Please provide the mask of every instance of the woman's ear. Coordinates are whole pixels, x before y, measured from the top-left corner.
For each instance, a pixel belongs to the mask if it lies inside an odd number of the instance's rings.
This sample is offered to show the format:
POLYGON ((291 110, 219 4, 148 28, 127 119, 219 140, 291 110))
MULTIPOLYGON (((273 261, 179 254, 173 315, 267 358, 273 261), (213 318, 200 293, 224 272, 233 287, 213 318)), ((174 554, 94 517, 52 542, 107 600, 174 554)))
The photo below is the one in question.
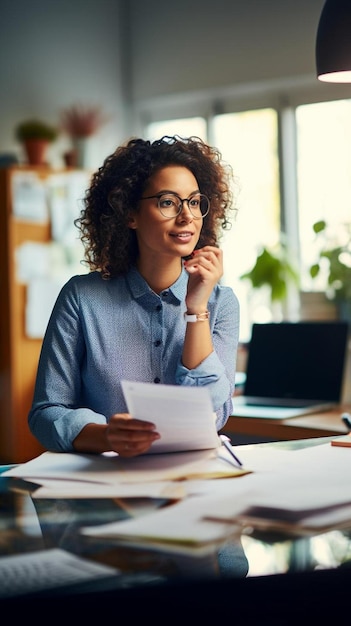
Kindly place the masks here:
POLYGON ((137 227, 137 223, 134 215, 129 215, 128 219, 127 220, 127 226, 132 229, 136 229, 137 227))

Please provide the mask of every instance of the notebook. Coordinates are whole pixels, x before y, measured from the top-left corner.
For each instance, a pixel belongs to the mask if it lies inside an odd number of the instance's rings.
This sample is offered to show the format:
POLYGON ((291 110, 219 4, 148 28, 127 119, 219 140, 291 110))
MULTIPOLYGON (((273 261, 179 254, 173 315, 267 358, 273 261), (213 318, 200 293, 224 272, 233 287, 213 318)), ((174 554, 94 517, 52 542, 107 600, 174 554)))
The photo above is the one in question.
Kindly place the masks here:
POLYGON ((348 338, 348 322, 338 321, 312 321, 269 323, 265 324, 253 323, 252 333, 248 348, 248 355, 243 394, 233 397, 233 415, 274 419, 284 419, 331 409, 341 402, 348 338))

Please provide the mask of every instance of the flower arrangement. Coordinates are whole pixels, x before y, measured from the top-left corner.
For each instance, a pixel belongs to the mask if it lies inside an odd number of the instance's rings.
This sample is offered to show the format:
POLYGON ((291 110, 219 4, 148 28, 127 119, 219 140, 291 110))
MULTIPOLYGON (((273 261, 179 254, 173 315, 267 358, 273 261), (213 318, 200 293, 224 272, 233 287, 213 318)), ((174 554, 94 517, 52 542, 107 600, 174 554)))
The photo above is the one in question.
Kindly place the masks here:
POLYGON ((92 106, 79 104, 75 104, 61 111, 61 126, 64 131, 74 139, 84 138, 89 137, 96 133, 99 128, 107 122, 107 118, 99 106, 92 106))

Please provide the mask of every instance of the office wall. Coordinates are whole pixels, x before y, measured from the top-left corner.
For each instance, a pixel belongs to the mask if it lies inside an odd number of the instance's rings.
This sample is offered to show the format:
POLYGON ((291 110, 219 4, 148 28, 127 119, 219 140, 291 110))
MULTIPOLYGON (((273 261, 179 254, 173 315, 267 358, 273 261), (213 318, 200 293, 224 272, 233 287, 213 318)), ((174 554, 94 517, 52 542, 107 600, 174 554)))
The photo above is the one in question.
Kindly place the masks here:
MULTIPOLYGON (((301 78, 307 76, 314 80, 314 46, 317 23, 325 0, 196 0, 179 0, 170 3, 163 0, 32 0, 0 0, 0 95, 0 152, 14 151, 22 158, 21 148, 14 139, 13 130, 18 121, 31 116, 40 116, 55 124, 62 108, 79 101, 91 104, 101 104, 110 116, 110 121, 94 139, 94 167, 121 141, 140 130, 135 111, 142 102, 158 97, 181 98, 187 92, 233 88, 273 80, 301 78)), ((54 164, 59 164, 68 139, 61 138, 50 151, 54 164)))
POLYGON ((288 105, 351 97, 350 86, 321 83, 316 79, 315 64, 315 43, 318 24, 324 0, 185 0, 164 6, 163 0, 150 0, 146 3, 132 0, 128 3, 130 34, 128 39, 130 54, 130 95, 134 124, 137 129, 150 122, 197 115, 209 118, 213 113, 245 110, 249 108, 288 105))
POLYGON ((165 94, 191 91, 258 81, 315 74, 314 49, 317 24, 325 0, 182 0, 166 3, 161 0, 130 0, 130 13, 132 60, 132 100, 140 100, 165 94))
MULTIPOLYGON (((13 131, 17 122, 30 117, 40 117, 55 125, 59 120, 60 110, 77 102, 103 106, 104 110, 110 117, 109 122, 93 140, 94 164, 100 164, 101 158, 110 153, 125 136, 127 108, 124 101, 123 54, 121 33, 124 29, 123 3, 115 0, 0 0, 0 153, 12 151, 22 158, 22 150, 14 138, 13 131)), ((51 147, 50 157, 56 165, 60 165, 61 156, 69 140, 63 137, 51 147)))

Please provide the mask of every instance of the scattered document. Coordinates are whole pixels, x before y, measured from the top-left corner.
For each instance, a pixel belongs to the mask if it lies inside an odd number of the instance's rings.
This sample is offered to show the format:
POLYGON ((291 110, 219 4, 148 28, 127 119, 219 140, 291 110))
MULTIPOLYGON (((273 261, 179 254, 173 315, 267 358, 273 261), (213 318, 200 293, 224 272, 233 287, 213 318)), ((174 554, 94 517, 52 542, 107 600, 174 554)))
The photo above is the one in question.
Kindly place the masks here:
MULTIPOLYGON (((285 452, 285 464, 282 466, 280 454, 276 458, 276 466, 273 460, 268 471, 262 466, 258 472, 253 459, 255 449, 244 451, 240 446, 239 453, 245 462, 251 465, 255 471, 245 478, 245 485, 231 482, 232 498, 222 498, 215 508, 206 512, 205 519, 240 523, 263 529, 278 530, 295 534, 308 534, 312 532, 324 532, 330 528, 351 526, 351 487, 349 477, 349 450, 333 447, 328 443, 321 445, 285 452)), ((269 448, 263 451, 269 454, 269 448)))
POLYGON ((49 215, 47 199, 47 189, 45 181, 43 181, 38 173, 32 171, 14 172, 12 179, 12 200, 14 216, 18 219, 32 221, 40 223, 46 223, 49 219, 49 215))
POLYGON ((157 548, 170 551, 202 554, 212 552, 229 539, 239 538, 238 529, 225 523, 220 523, 202 519, 204 512, 216 502, 214 495, 205 497, 192 496, 175 504, 165 507, 147 515, 129 520, 114 522, 102 525, 82 528, 81 534, 92 537, 111 540, 120 543, 127 543, 139 546, 157 548))
POLYGON ((72 480, 48 479, 39 478, 34 480, 37 487, 31 494, 32 499, 65 499, 69 498, 74 499, 104 499, 108 498, 117 499, 126 499, 149 498, 168 500, 178 500, 183 498, 187 494, 182 482, 169 481, 141 483, 124 483, 108 484, 94 483, 72 480))
POLYGON ((213 410, 210 394, 206 387, 187 387, 176 385, 163 385, 151 383, 134 382, 125 380, 121 382, 128 409, 131 414, 135 418, 153 422, 156 426, 156 430, 160 433, 162 439, 154 441, 148 453, 155 453, 174 452, 188 450, 200 450, 217 448, 221 445, 216 428, 216 415, 213 410))
MULTIPOLYGON (((116 497, 118 489, 123 489, 126 498, 127 485, 137 485, 130 490, 134 497, 136 489, 140 495, 147 496, 150 491, 149 483, 157 482, 163 490, 164 482, 195 479, 226 478, 244 475, 251 470, 235 467, 225 455, 227 451, 217 450, 205 450, 153 455, 144 455, 127 459, 120 457, 116 454, 97 455, 89 454, 45 452, 31 461, 18 465, 3 473, 2 476, 15 477, 40 482, 40 480, 57 479, 62 480, 60 488, 64 490, 64 480, 67 484, 67 494, 69 493, 71 480, 80 482, 85 492, 90 491, 91 497, 95 497, 104 486, 109 485, 115 489, 116 497)), ((152 494, 155 495, 155 488, 151 486, 152 494)))
POLYGON ((62 285, 60 282, 48 277, 38 277, 30 280, 27 286, 27 298, 25 314, 25 326, 26 336, 32 339, 41 339, 44 335, 52 310, 62 285))
POLYGON ((351 486, 349 476, 350 452, 347 448, 331 446, 329 441, 318 445, 311 445, 298 450, 256 445, 235 447, 235 451, 243 464, 242 468, 233 466, 228 450, 223 446, 215 449, 144 455, 128 459, 123 458, 114 453, 100 455, 74 454, 45 452, 35 459, 11 468, 1 475, 16 477, 38 484, 38 497, 52 497, 77 497, 96 498, 103 494, 132 503, 132 499, 161 498, 170 500, 165 507, 155 507, 150 500, 150 507, 136 507, 131 519, 92 527, 85 527, 82 532, 88 536, 136 545, 181 552, 194 551, 198 554, 211 549, 247 525, 266 530, 277 530, 284 533, 299 535, 323 532, 335 528, 351 527, 351 486))

